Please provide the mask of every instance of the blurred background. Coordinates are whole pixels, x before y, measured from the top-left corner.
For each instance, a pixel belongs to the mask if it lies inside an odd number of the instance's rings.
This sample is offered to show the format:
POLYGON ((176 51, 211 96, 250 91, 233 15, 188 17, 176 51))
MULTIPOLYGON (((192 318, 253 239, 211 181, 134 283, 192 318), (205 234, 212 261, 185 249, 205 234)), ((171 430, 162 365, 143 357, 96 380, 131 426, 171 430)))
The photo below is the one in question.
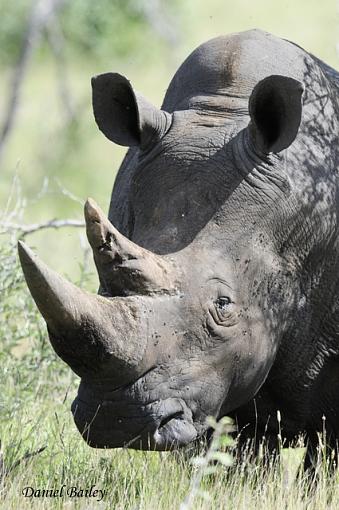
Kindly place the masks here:
MULTIPOLYGON (((254 28, 260 28, 297 43, 334 67, 339 68, 337 51, 338 31, 338 7, 334 0, 99 0, 0 0, 0 62, 1 70, 0 95, 0 243, 4 243, 9 236, 22 235, 25 228, 34 231, 26 235, 26 239, 52 267, 78 282, 86 265, 94 273, 90 255, 86 248, 84 229, 76 226, 42 230, 35 225, 53 220, 64 220, 76 225, 83 221, 82 210, 85 199, 90 195, 107 211, 113 182, 126 149, 111 144, 98 130, 92 116, 90 77, 101 72, 116 71, 126 75, 137 89, 155 104, 160 105, 169 81, 184 58, 200 43, 217 35, 254 28)), ((93 276, 87 285, 95 289, 97 279, 93 276)))

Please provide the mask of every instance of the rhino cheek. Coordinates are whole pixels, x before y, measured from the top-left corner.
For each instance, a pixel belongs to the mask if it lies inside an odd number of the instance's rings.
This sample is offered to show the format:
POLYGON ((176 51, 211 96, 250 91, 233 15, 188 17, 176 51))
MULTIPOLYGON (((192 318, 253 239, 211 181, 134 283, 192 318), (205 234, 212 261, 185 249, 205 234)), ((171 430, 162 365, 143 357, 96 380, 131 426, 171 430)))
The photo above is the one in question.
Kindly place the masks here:
MULTIPOLYGON (((270 348, 270 338, 266 331, 256 338, 250 338, 250 340, 237 348, 233 354, 233 358, 234 362, 232 370, 233 375, 228 396, 222 407, 224 415, 239 407, 253 398, 264 383, 275 359, 275 351, 270 348)), ((242 344, 240 339, 239 344, 242 344)))

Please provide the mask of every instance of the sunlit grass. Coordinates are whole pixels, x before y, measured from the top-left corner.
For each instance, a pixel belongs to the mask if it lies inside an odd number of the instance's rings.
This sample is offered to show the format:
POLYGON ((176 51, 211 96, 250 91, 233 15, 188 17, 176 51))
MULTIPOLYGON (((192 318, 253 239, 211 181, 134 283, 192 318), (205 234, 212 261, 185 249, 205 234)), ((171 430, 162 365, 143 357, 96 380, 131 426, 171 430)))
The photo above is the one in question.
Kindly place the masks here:
MULTIPOLYGON (((2 491, 2 508, 24 508, 31 502, 22 496, 22 491, 26 486, 38 489, 59 489, 63 485, 85 489, 93 486, 106 492, 102 502, 67 497, 61 498, 34 498, 34 508, 92 508, 99 507, 125 509, 179 509, 190 490, 190 482, 196 468, 181 454, 116 450, 110 451, 90 450, 75 431, 69 411, 70 399, 62 404, 63 394, 55 392, 48 397, 37 398, 36 402, 15 411, 7 424, 1 430, 7 467, 10 471, 5 479, 2 491), (14 463, 28 452, 33 452, 44 446, 48 446, 43 452, 11 469, 14 463)), ((282 467, 275 463, 267 470, 259 463, 248 463, 238 465, 229 472, 227 468, 219 466, 214 474, 205 475, 192 505, 193 509, 250 509, 261 508, 274 509, 281 508, 294 510, 303 509, 336 509, 339 501, 338 477, 330 477, 324 471, 315 487, 310 486, 305 478, 296 476, 296 469, 285 462, 282 467)))

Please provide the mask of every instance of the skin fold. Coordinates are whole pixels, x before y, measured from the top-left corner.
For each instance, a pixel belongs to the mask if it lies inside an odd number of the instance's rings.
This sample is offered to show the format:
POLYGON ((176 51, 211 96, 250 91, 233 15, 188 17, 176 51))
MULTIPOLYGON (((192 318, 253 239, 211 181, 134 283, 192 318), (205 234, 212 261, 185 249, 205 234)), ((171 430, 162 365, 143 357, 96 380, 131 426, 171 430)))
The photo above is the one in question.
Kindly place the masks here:
POLYGON ((130 147, 119 171, 112 194, 108 219, 92 199, 85 204, 85 219, 100 283, 98 296, 85 293, 54 273, 23 245, 18 248, 29 289, 47 323, 51 342, 58 355, 81 377, 79 392, 72 406, 75 422, 84 439, 93 447, 122 447, 161 450, 182 447, 207 433, 206 416, 232 415, 240 433, 240 442, 265 435, 274 444, 278 432, 277 409, 282 414, 281 429, 287 445, 301 433, 306 433, 312 452, 325 415, 329 446, 335 448, 339 433, 339 353, 337 177, 338 161, 338 73, 294 44, 257 29, 217 38, 201 45, 185 60, 172 79, 160 111, 136 91, 125 77, 111 72, 92 79, 94 116, 99 128, 110 141, 130 147))

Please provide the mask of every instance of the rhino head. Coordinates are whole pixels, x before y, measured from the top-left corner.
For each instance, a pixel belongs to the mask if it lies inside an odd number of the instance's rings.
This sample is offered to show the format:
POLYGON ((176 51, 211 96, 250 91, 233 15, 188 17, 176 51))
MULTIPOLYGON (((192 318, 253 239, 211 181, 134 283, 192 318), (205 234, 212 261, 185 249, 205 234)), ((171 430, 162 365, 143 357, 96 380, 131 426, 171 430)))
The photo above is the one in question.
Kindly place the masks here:
POLYGON ((131 147, 118 176, 108 219, 91 198, 85 204, 87 235, 92 248, 100 283, 98 296, 81 290, 47 267, 23 243, 19 243, 20 259, 29 289, 47 324, 50 340, 55 351, 81 379, 78 394, 72 406, 75 423, 86 441, 93 447, 123 447, 163 450, 184 446, 206 432, 206 416, 223 416, 251 399, 264 382, 274 362, 280 340, 288 327, 295 300, 294 281, 281 251, 286 223, 296 210, 286 207, 286 197, 294 197, 291 182, 284 169, 284 151, 295 141, 301 120, 303 87, 300 81, 286 74, 274 74, 246 82, 247 89, 237 85, 238 94, 228 93, 215 69, 205 69, 202 81, 200 68, 208 63, 211 44, 197 50, 174 78, 161 111, 133 90, 129 81, 119 74, 109 73, 97 76, 92 80, 94 115, 100 129, 112 142, 131 147), (192 75, 189 87, 187 73, 192 75))

